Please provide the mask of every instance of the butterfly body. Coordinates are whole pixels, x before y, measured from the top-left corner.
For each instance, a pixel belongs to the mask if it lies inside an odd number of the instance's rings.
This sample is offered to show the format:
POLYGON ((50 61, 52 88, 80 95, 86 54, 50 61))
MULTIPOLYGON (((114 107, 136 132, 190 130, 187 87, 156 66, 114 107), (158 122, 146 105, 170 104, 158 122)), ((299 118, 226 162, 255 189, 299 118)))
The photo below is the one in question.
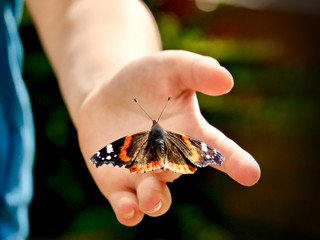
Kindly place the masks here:
POLYGON ((153 125, 151 129, 148 134, 148 140, 150 143, 150 144, 159 157, 160 158, 162 158, 165 153, 166 150, 165 143, 167 140, 167 133, 157 122, 153 120, 153 125))
POLYGON ((224 156, 219 152, 205 143, 191 137, 166 130, 159 125, 158 121, 152 120, 153 122, 150 131, 142 132, 124 137, 117 140, 103 148, 92 156, 90 161, 98 167, 104 164, 127 168, 132 172, 146 172, 158 169, 166 170, 167 169, 177 173, 188 174, 194 173, 198 167, 205 167, 211 164, 221 165, 224 160, 224 156))

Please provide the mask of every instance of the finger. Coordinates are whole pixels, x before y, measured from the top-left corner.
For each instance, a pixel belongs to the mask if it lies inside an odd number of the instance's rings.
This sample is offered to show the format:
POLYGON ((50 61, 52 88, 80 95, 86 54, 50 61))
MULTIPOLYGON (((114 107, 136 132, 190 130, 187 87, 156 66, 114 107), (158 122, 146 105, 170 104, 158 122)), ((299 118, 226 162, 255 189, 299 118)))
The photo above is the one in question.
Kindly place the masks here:
POLYGON ((215 165, 211 165, 214 167, 228 174, 232 178, 241 184, 246 186, 250 186, 255 184, 259 179, 261 174, 259 165, 252 156, 233 141, 227 137, 221 132, 206 122, 206 127, 204 133, 204 141, 218 150, 225 156, 225 160, 221 166, 215 165))
POLYGON ((166 64, 166 69, 172 69, 172 71, 177 73, 182 85, 187 89, 191 89, 197 91, 210 95, 220 95, 224 94, 228 92, 232 89, 233 85, 233 80, 232 76, 225 68, 220 66, 218 62, 214 59, 210 57, 204 56, 189 52, 185 51, 163 51, 163 57, 164 61, 167 65, 166 64))
POLYGON ((119 222, 127 226, 133 226, 139 223, 142 219, 144 215, 139 208, 138 200, 136 196, 134 184, 134 176, 129 173, 126 169, 118 168, 108 165, 97 169, 92 165, 88 165, 89 170, 90 170, 93 177, 100 190, 108 200, 112 207, 119 222))
POLYGON ((157 179, 158 179, 163 182, 167 183, 168 182, 172 182, 181 176, 181 174, 179 173, 174 172, 167 169, 168 170, 161 170, 159 169, 154 171, 151 173, 157 177, 157 179))
POLYGON ((119 222, 124 225, 129 226, 133 226, 138 224, 143 218, 144 214, 140 211, 139 207, 138 200, 135 193, 130 191, 117 191, 113 192, 107 197, 114 211, 119 222))
POLYGON ((171 195, 169 190, 166 184, 158 179, 155 175, 151 174, 146 174, 142 177, 138 179, 140 179, 137 183, 136 189, 137 191, 137 195, 139 202, 139 207, 141 211, 150 216, 159 216, 165 213, 169 208, 171 204, 171 195))

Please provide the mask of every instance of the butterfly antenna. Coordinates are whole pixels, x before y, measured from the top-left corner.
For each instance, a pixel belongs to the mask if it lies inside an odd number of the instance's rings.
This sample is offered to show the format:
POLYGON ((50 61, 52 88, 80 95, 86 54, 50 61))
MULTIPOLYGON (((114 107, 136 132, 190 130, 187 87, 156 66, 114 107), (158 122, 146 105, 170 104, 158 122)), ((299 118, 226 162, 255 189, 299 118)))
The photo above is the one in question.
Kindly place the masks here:
POLYGON ((159 122, 160 119, 164 111, 167 106, 168 102, 170 101, 171 97, 168 97, 168 99, 165 105, 158 118, 157 122, 159 122))
POLYGON ((153 121, 153 120, 150 116, 142 107, 138 102, 135 97, 134 99, 133 99, 142 110, 149 118, 153 121))

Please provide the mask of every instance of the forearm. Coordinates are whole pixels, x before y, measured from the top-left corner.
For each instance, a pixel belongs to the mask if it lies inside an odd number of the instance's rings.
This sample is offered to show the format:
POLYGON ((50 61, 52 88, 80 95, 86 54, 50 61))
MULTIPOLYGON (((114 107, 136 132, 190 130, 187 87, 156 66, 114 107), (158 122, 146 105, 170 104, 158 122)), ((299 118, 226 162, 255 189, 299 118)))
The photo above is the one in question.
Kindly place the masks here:
POLYGON ((65 101, 75 125, 77 125, 77 115, 82 104, 86 97, 102 82, 108 81, 115 73, 130 61, 160 50, 161 46, 158 31, 153 19, 150 13, 140 1, 126 0, 84 0, 80 1, 62 0, 46 0, 42 1, 34 0, 27 0, 28 7, 32 15, 44 47, 55 72, 65 101))

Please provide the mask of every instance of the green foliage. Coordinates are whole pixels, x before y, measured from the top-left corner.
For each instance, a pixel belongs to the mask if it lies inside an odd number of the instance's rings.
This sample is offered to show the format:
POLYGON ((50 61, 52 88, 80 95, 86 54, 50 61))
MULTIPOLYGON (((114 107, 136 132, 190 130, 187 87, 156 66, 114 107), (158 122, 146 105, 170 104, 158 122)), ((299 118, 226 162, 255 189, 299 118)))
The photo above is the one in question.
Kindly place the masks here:
POLYGON ((251 63, 256 64, 262 62, 269 61, 277 58, 280 53, 278 48, 273 42, 264 40, 253 40, 249 39, 245 40, 239 40, 228 38, 210 37, 206 36, 202 29, 199 25, 195 27, 186 29, 182 28, 178 19, 174 15, 164 14, 160 14, 158 21, 159 29, 161 33, 163 45, 163 49, 181 49, 213 57, 222 62, 239 62, 249 64, 251 63))

